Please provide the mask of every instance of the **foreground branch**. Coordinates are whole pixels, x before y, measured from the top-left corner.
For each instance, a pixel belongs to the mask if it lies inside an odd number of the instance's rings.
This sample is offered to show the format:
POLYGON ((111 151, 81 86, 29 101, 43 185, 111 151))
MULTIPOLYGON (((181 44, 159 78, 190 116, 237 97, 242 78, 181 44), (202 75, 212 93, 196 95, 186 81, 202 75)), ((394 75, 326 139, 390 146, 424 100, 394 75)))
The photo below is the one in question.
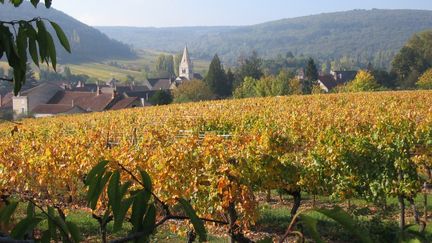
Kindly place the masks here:
POLYGON ((0 81, 13 82, 13 79, 5 78, 0 78, 0 81))

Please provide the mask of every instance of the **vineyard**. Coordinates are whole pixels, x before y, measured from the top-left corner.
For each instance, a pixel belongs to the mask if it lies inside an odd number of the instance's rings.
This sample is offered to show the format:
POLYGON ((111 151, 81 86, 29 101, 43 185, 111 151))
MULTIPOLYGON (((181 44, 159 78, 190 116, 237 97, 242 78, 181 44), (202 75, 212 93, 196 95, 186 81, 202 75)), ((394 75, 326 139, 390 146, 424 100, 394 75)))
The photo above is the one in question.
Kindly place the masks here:
MULTIPOLYGON (((239 225, 245 229, 255 224, 259 216, 259 203, 258 194, 281 189, 294 197, 292 215, 296 213, 301 203, 301 193, 328 197, 340 200, 359 198, 384 207, 388 198, 398 198, 400 205, 401 217, 400 221, 401 227, 405 227, 405 204, 413 205, 414 198, 424 192, 431 181, 432 157, 432 92, 414 91, 283 97, 205 102, 51 118, 25 120, 19 123, 1 123, 0 128, 0 186, 3 194, 29 196, 66 208, 74 206, 84 207, 85 192, 83 179, 91 168, 102 159, 108 160, 113 169, 121 165, 131 171, 141 168, 149 174, 153 181, 153 193, 169 204, 175 205, 179 197, 189 199, 199 216, 223 220, 228 209, 234 208, 238 215, 239 225)), ((420 223, 420 217, 415 208, 415 220, 420 223)), ((129 175, 123 175, 121 179, 126 180, 129 175)))

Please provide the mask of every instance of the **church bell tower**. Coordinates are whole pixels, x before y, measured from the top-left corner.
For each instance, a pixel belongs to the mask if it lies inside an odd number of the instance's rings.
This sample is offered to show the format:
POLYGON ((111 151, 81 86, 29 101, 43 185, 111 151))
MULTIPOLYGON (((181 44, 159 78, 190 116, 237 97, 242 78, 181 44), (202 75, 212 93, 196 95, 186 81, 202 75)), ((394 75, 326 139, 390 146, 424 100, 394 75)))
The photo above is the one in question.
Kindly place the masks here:
POLYGON ((194 76, 193 69, 193 65, 190 58, 187 46, 185 46, 182 59, 179 68, 179 77, 181 78, 185 78, 188 80, 192 80, 194 76))

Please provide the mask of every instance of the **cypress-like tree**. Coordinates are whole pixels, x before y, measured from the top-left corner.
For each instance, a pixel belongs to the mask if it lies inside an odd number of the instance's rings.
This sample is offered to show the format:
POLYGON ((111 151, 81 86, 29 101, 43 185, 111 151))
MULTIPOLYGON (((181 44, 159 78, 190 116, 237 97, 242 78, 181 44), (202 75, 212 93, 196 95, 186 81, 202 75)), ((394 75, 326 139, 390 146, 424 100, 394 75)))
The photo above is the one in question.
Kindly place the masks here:
POLYGON ((235 81, 235 75, 232 71, 231 68, 229 68, 226 75, 227 79, 227 89, 228 93, 227 91, 228 96, 232 96, 234 83, 235 81))
POLYGON ((318 80, 318 70, 314 61, 314 59, 310 58, 309 57, 307 64, 305 72, 305 78, 310 81, 314 82, 318 80))
POLYGON ((219 58, 217 54, 216 54, 213 59, 209 67, 209 70, 206 77, 205 76, 205 81, 208 86, 214 94, 215 94, 219 97, 226 97, 230 95, 230 90, 226 74, 219 58))

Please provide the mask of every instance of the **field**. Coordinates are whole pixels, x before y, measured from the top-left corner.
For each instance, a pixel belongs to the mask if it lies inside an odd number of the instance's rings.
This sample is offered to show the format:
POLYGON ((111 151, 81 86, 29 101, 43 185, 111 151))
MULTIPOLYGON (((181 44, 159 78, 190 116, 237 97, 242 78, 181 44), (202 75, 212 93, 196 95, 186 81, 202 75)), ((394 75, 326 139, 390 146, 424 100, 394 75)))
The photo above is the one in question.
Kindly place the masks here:
MULTIPOLYGON (((380 241, 384 237, 395 240, 398 223, 399 202, 403 202, 403 212, 409 222, 421 220, 414 216, 423 209, 422 184, 431 180, 427 176, 432 164, 432 92, 412 91, 280 97, 193 103, 51 118, 23 120, 20 124, 3 123, 0 128, 1 139, 0 144, 0 186, 9 193, 18 196, 25 194, 46 201, 55 202, 63 207, 85 208, 83 176, 103 158, 111 161, 110 168, 116 168, 118 163, 133 172, 142 167, 153 180, 153 192, 173 207, 179 198, 189 199, 199 215, 219 219, 233 206, 239 215, 237 224, 249 234, 262 233, 280 236, 291 219, 291 213, 300 192, 304 196, 300 209, 311 208, 315 197, 319 207, 341 206, 353 214, 361 226, 380 241), (280 192, 287 202, 278 202, 280 192), (417 210, 412 212, 407 208, 415 205, 417 210)), ((331 229, 325 236, 328 240, 338 242, 347 237, 332 221, 323 229, 331 229)), ((427 223, 428 219, 425 214, 422 218, 427 223)))
MULTIPOLYGON (((125 81, 128 75, 133 76, 138 81, 143 80, 145 76, 144 73, 137 70, 153 70, 155 66, 156 61, 159 54, 168 54, 151 51, 139 51, 137 59, 127 60, 107 60, 99 62, 79 63, 62 63, 59 67, 69 66, 74 75, 88 75, 89 77, 98 79, 104 81, 114 78, 121 81, 125 81)), ((194 64, 194 71, 204 75, 207 71, 209 65, 209 61, 201 60, 193 60, 194 64)), ((6 62, 0 62, 0 68, 7 70, 9 67, 6 62)), ((37 70, 37 66, 33 66, 33 70, 37 70)))

